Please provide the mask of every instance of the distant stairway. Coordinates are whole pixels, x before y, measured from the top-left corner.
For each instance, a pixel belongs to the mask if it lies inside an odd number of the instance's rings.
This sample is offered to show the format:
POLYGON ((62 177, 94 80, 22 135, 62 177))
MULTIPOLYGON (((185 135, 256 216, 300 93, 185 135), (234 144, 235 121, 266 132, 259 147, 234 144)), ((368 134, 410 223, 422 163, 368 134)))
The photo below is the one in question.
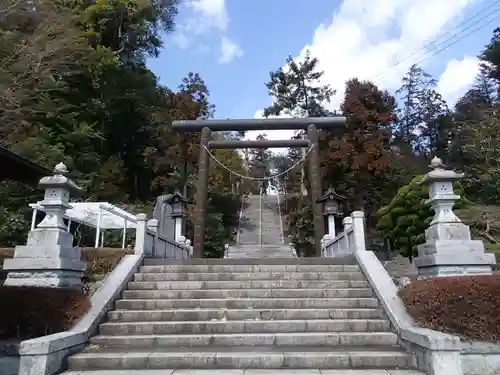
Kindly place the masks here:
POLYGON ((237 244, 230 247, 227 252, 226 258, 290 258, 294 257, 294 253, 290 246, 286 245, 283 236, 283 229, 279 212, 278 201, 277 195, 262 196, 262 202, 260 196, 248 196, 244 207, 240 223, 237 244))

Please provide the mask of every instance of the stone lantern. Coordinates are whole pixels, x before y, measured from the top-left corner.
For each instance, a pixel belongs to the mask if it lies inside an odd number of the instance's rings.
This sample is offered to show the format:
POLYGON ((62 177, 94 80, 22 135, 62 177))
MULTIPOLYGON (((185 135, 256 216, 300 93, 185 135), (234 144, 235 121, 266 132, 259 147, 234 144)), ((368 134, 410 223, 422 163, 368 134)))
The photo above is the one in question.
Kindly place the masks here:
POLYGON ((318 199, 316 203, 322 203, 324 207, 323 211, 323 215, 327 217, 328 223, 328 231, 329 237, 334 238, 336 235, 335 222, 335 218, 342 214, 342 206, 345 201, 345 197, 339 194, 335 191, 333 187, 330 187, 323 196, 318 199))
POLYGON ((174 221, 174 235, 175 241, 180 241, 183 236, 184 219, 188 216, 187 204, 189 203, 187 199, 177 190, 175 193, 171 195, 167 202, 171 207, 171 211, 170 215, 174 221))
POLYGON ((454 202, 460 199, 459 195, 454 194, 453 187, 453 182, 461 179, 464 175, 446 169, 440 158, 434 157, 430 164, 431 171, 427 173, 420 183, 429 185, 429 198, 426 202, 431 204, 434 215, 429 227, 425 232, 426 243, 418 245, 418 256, 414 259, 420 278, 444 276, 491 274, 492 268, 496 263, 494 254, 484 252, 484 243, 480 240, 472 240, 469 227, 463 223, 453 212, 454 202))
POLYGON ((4 260, 4 269, 9 272, 4 285, 11 286, 69 287, 74 288, 82 288, 82 276, 87 264, 80 260, 81 250, 73 247, 73 238, 63 221, 66 210, 72 207, 69 203, 70 195, 81 195, 83 191, 70 179, 65 175, 69 172, 63 163, 59 163, 54 170, 54 175, 42 178, 39 183, 39 187, 45 190, 44 199, 38 203, 43 209, 46 215, 40 224, 28 234, 27 244, 16 246, 13 259, 4 260))

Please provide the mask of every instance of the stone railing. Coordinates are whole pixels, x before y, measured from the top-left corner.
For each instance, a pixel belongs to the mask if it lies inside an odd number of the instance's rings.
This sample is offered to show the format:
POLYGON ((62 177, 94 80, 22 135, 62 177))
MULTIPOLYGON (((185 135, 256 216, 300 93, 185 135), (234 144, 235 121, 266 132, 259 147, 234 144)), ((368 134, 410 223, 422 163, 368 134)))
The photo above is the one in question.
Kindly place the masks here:
POLYGON ((189 259, 192 254, 192 248, 190 240, 186 240, 185 237, 181 237, 179 241, 176 241, 160 234, 158 230, 158 221, 154 219, 148 220, 144 214, 141 214, 137 216, 138 223, 136 231, 136 252, 143 252, 146 257, 152 257, 170 259, 189 259))
POLYGON ((343 219, 344 231, 335 236, 331 234, 325 235, 322 240, 322 257, 339 257, 349 255, 353 255, 357 249, 361 250, 365 250, 364 214, 360 211, 355 211, 349 216, 343 219))

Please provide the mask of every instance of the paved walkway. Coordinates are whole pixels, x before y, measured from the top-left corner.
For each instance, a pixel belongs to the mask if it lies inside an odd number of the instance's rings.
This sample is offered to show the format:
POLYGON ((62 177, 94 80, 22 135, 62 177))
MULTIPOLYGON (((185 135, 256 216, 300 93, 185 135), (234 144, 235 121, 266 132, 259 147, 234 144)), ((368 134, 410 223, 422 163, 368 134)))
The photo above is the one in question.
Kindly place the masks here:
POLYGON ((373 370, 369 369, 363 370, 314 370, 274 369, 263 370, 257 369, 255 370, 129 370, 117 371, 113 370, 85 371, 72 371, 66 372, 62 375, 424 375, 421 372, 409 370, 373 370))

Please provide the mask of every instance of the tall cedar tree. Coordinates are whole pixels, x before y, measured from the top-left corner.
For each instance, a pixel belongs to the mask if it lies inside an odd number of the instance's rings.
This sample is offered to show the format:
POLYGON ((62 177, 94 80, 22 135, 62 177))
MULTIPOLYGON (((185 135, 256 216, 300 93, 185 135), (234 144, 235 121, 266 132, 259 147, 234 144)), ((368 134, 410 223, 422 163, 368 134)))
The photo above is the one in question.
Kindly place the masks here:
MULTIPOLYGON (((290 55, 286 60, 285 67, 270 73, 270 80, 265 84, 273 101, 272 105, 264 109, 264 117, 285 115, 292 117, 318 117, 332 115, 324 106, 336 92, 329 85, 320 84, 324 73, 318 69, 319 60, 311 56, 307 50, 302 60, 296 61, 290 55)), ((287 175, 282 177, 281 184, 287 184, 287 191, 292 191, 299 188, 303 190, 307 181, 307 175, 303 164, 301 168, 296 168, 287 175)), ((298 162, 303 156, 304 150, 293 148, 289 150, 288 155, 291 160, 292 164, 298 162)), ((298 132, 293 138, 300 139, 304 137, 304 132, 298 132)))
POLYGON ((311 56, 307 50, 302 61, 295 61, 290 55, 286 60, 285 67, 270 73, 270 79, 266 84, 269 94, 274 101, 272 105, 264 109, 264 117, 286 115, 292 117, 319 117, 327 115, 329 112, 325 109, 324 104, 329 101, 335 92, 329 85, 321 85, 320 81, 325 72, 317 70, 319 60, 311 56))
POLYGON ((322 141, 326 143, 324 148, 320 149, 324 175, 327 181, 333 183, 350 198, 351 209, 362 209, 369 215, 375 210, 382 195, 381 186, 384 182, 386 173, 391 167, 389 151, 390 127, 393 123, 395 117, 393 111, 395 99, 386 92, 379 90, 372 82, 353 80, 347 81, 344 100, 341 107, 341 111, 347 118, 347 132, 340 136, 326 133, 322 141))
MULTIPOLYGON (((494 30, 494 34, 489 44, 485 48, 480 57, 482 61, 482 68, 488 73, 489 77, 493 79, 496 83, 497 89, 500 88, 500 27, 494 30)), ((497 93, 498 96, 498 90, 497 93)))
MULTIPOLYGON (((250 176, 256 178, 270 177, 270 165, 272 153, 267 149, 251 149, 250 152, 251 157, 249 166, 250 172, 250 176)), ((269 186, 269 180, 263 180, 252 185, 252 191, 256 193, 260 192, 260 188, 262 185, 263 193, 266 193, 269 186)), ((260 141, 268 139, 266 134, 259 134, 255 139, 260 141)))
MULTIPOLYGON (((62 160, 67 164, 76 180, 87 192, 85 199, 92 201, 108 201, 134 212, 148 212, 157 195, 183 188, 192 199, 198 158, 199 134, 180 134, 173 132, 170 125, 173 120, 211 117, 213 111, 206 86, 197 74, 188 74, 177 91, 160 86, 156 76, 145 66, 146 58, 156 56, 161 46, 161 34, 173 30, 178 0, 164 0, 146 2, 125 0, 73 1, 43 0, 36 2, 36 8, 18 0, 0 0, 0 43, 3 47, 0 56, 0 106, 3 110, 0 123, 0 136, 3 145, 49 168, 62 160)), ((228 221, 239 206, 237 197, 229 194, 233 181, 212 168, 211 175, 218 185, 217 196, 211 192, 208 235, 212 254, 216 254, 230 240, 234 223, 228 221)), ((27 203, 34 200, 30 189, 4 181, 0 187, 0 206, 10 200, 16 191, 27 191, 19 211, 3 210, 0 216, 0 243, 11 243, 24 236, 29 226, 29 213, 27 203)), ((242 163, 233 153, 230 164, 234 170, 242 163)), ((87 239, 94 236, 85 234, 80 245, 85 247, 87 239)))
POLYGON ((435 90, 436 84, 436 80, 417 65, 412 65, 409 70, 402 78, 402 86, 395 92, 399 96, 403 104, 398 113, 398 121, 395 127, 394 142, 401 151, 407 151, 410 146, 419 153, 425 152, 429 148, 432 150, 441 148, 442 149, 446 143, 449 128, 452 123, 446 119, 448 112, 447 105, 439 93, 435 90))

